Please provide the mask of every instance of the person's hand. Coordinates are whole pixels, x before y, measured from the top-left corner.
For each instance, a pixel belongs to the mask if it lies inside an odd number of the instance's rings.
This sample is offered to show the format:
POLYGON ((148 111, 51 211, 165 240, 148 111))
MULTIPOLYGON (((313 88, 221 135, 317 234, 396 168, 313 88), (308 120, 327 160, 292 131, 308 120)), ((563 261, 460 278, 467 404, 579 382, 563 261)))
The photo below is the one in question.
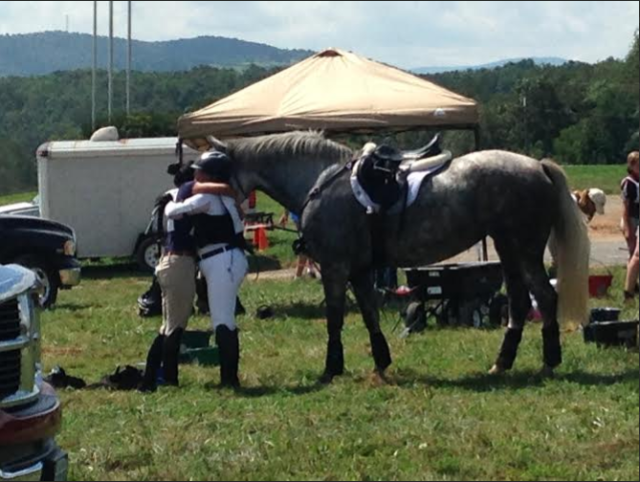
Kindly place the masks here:
POLYGON ((629 241, 632 237, 632 233, 631 229, 629 225, 625 223, 625 224, 623 227, 623 235, 626 241, 629 241))

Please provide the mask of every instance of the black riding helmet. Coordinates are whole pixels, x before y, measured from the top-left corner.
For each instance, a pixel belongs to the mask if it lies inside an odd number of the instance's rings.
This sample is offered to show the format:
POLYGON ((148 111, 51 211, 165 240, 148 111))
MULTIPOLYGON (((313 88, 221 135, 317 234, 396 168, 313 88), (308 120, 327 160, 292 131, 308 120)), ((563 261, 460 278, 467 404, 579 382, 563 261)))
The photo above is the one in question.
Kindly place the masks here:
POLYGON ((228 155, 220 151, 212 150, 203 154, 198 161, 196 161, 191 167, 196 170, 201 170, 206 174, 210 176, 215 182, 228 183, 231 177, 231 160, 228 155))

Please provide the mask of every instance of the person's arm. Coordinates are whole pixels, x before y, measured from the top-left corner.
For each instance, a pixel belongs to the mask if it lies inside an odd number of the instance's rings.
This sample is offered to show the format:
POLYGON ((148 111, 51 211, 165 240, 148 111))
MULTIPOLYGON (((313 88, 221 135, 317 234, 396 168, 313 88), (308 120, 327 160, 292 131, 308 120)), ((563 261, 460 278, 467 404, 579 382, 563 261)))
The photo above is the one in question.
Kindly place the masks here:
POLYGON ((289 221, 289 211, 287 210, 286 209, 279 220, 278 224, 282 227, 286 227, 286 226, 289 221))
POLYGON ((203 213, 209 209, 210 201, 206 195, 199 194, 194 196, 183 202, 169 202, 165 210, 165 216, 170 219, 180 219, 182 216, 203 213))
POLYGON ((630 218, 630 211, 631 203, 629 200, 625 199, 623 203, 623 232, 625 240, 629 240, 632 235, 632 229, 629 222, 630 218))
POLYGON ((629 240, 630 237, 634 234, 631 227, 629 222, 630 218, 631 204, 632 202, 630 192, 631 184, 627 179, 623 187, 623 195, 622 193, 623 201, 623 233, 625 240, 629 240))
POLYGON ((231 197, 238 200, 238 196, 236 192, 230 185, 221 183, 196 183, 193 188, 193 195, 202 194, 207 194, 225 196, 231 197))

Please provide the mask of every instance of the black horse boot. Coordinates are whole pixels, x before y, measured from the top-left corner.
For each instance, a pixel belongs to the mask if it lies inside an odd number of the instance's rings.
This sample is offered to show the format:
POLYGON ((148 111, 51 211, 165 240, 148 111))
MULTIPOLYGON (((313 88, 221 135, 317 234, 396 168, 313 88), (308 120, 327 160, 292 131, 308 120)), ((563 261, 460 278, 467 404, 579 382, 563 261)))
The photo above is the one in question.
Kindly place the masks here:
POLYGON ((179 328, 174 331, 170 336, 166 337, 163 353, 163 359, 164 379, 167 386, 179 386, 179 361, 181 341, 184 330, 179 328))
POLYGON ((221 384, 221 388, 239 388, 240 384, 238 375, 239 367, 239 359, 240 355, 238 330, 231 331, 227 326, 219 326, 216 331, 216 342, 218 346, 220 355, 220 362, 221 384))
POLYGON ((147 356, 147 359, 145 371, 142 382, 138 390, 143 393, 151 393, 156 391, 157 387, 157 381, 158 371, 162 364, 163 354, 163 350, 165 339, 165 335, 158 335, 152 344, 147 356))

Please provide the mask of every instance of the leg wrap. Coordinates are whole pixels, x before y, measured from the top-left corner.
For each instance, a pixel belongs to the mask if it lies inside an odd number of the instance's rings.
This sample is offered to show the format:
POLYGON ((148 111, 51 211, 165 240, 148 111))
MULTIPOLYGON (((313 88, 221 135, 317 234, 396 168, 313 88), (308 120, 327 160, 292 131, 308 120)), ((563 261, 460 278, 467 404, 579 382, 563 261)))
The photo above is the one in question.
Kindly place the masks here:
POLYGON ((518 348, 523 336, 523 330, 519 329, 507 328, 501 350, 496 363, 498 366, 506 370, 510 370, 513 366, 517 355, 518 348))

